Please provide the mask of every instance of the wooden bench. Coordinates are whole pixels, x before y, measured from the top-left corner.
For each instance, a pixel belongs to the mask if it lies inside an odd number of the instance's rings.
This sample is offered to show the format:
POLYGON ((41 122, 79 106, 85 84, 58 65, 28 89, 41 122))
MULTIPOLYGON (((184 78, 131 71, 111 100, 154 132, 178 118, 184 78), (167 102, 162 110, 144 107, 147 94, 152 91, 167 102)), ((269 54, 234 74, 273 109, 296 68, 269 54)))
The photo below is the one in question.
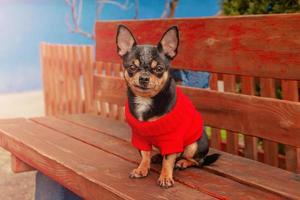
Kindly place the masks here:
MULTIPOLYGON (((122 77, 120 65, 121 61, 116 52, 115 35, 117 24, 126 24, 137 37, 138 43, 144 43, 157 44, 163 32, 172 25, 178 25, 180 32, 180 44, 177 56, 171 65, 177 69, 182 69, 211 72, 210 91, 192 88, 188 88, 184 90, 204 116, 205 124, 211 127, 211 146, 229 153, 243 156, 295 172, 300 172, 299 124, 300 120, 299 115, 300 45, 298 37, 300 33, 300 15, 296 14, 282 15, 254 16, 224 17, 185 19, 97 22, 96 27, 96 68, 101 77, 94 79, 94 84, 100 92, 95 96, 100 100, 109 103, 111 109, 102 109, 102 114, 108 113, 112 116, 116 115, 112 104, 118 104, 118 110, 122 112, 125 96, 125 86, 117 78, 111 79, 111 77, 122 77), (226 130, 226 139, 222 141, 220 130, 226 130), (223 93, 214 91, 226 91, 223 93)), ((98 112, 101 113, 101 107, 98 103, 98 112)))
MULTIPOLYGON (((175 171, 176 187, 165 190, 155 184, 159 174, 160 165, 152 165, 151 173, 146 179, 134 180, 128 178, 128 172, 138 164, 139 155, 135 148, 130 144, 130 130, 126 123, 90 114, 82 114, 80 115, 69 115, 58 117, 44 117, 10 123, 0 124, 0 145, 12 153, 23 167, 28 165, 40 171, 71 190, 85 199, 164 199, 299 199, 300 195, 299 187, 300 183, 300 177, 291 172, 266 165, 261 163, 223 152, 219 161, 213 165, 202 170, 194 168, 182 171, 175 171)), ((19 164, 17 171, 23 171, 19 164)))
POLYGON ((96 23, 96 75, 90 74, 94 86, 93 95, 94 103, 90 105, 94 114, 85 114, 54 116, 0 121, 0 145, 13 154, 13 169, 17 172, 37 169, 85 199, 255 199, 300 199, 300 190, 299 164, 300 158, 300 106, 298 93, 300 76, 299 42, 297 36, 300 32, 300 14, 286 15, 229 17, 190 19, 100 22, 96 23), (130 143, 130 130, 123 117, 126 87, 122 75, 120 61, 115 52, 115 37, 116 26, 121 23, 128 25, 137 36, 139 42, 156 43, 163 31, 171 25, 177 24, 181 32, 181 42, 178 56, 174 62, 175 68, 207 71, 212 72, 210 90, 183 87, 184 92, 190 97, 203 116, 206 125, 211 127, 211 145, 216 148, 210 151, 222 154, 216 163, 203 169, 192 168, 181 171, 175 171, 176 186, 166 190, 160 188, 155 184, 159 174, 160 165, 152 165, 150 174, 146 179, 133 180, 128 178, 128 173, 138 164, 139 156, 137 151, 130 143), (273 98, 278 83, 281 87, 284 101, 273 98), (277 166, 282 162, 285 170, 255 161, 247 158, 259 160, 261 155, 267 163, 277 166), (278 156, 277 143, 285 145, 285 155, 278 156), (264 154, 259 153, 257 143, 259 137, 263 142, 264 154), (220 129, 226 129, 226 146, 221 140, 220 129), (255 95, 254 84, 260 84, 260 97, 255 95), (216 91, 218 82, 222 81, 225 92, 216 91), (243 133, 245 142, 243 147, 239 142, 238 135, 243 133), (238 84, 244 94, 235 94, 238 84), (221 149, 229 152, 220 152, 221 149), (238 155, 244 155, 247 159, 238 155))

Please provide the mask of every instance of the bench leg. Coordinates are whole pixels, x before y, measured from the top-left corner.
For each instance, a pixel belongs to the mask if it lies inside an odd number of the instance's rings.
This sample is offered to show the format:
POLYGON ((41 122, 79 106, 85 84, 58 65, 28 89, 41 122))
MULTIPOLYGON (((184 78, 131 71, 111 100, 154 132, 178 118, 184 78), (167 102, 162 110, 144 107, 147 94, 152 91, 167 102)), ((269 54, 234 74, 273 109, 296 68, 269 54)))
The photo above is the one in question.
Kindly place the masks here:
POLYGON ((13 155, 11 155, 11 168, 14 173, 17 173, 30 171, 36 170, 34 168, 28 165, 15 156, 13 155))

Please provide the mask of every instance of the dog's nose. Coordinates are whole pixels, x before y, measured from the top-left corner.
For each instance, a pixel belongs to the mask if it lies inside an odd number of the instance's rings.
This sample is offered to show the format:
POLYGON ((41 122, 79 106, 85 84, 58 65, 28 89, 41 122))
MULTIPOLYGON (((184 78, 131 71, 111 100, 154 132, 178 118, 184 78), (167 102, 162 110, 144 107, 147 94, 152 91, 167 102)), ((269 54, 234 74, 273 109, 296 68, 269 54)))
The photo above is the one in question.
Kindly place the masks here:
POLYGON ((149 80, 149 77, 144 76, 140 76, 139 79, 139 81, 140 85, 145 86, 147 86, 149 82, 150 78, 149 80))

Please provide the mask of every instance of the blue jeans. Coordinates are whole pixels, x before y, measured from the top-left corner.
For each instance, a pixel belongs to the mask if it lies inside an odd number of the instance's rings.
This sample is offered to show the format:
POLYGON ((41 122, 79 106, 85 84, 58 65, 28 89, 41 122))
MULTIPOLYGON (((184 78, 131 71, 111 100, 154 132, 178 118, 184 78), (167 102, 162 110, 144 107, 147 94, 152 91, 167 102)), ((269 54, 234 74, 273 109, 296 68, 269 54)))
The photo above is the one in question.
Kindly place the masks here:
POLYGON ((36 175, 36 185, 35 196, 35 200, 81 200, 82 198, 78 196, 71 191, 61 185, 38 171, 36 175))
POLYGON ((207 88, 209 85, 210 73, 204 72, 199 72, 187 70, 173 70, 171 74, 176 79, 174 80, 182 81, 182 84, 186 86, 202 88, 207 88))

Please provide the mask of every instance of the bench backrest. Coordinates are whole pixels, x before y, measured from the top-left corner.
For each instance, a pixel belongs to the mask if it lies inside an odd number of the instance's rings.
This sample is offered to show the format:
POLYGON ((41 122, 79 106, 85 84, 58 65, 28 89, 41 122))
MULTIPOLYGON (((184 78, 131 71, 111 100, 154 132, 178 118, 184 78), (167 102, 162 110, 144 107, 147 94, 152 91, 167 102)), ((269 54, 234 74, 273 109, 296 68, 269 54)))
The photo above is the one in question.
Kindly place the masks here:
POLYGON ((96 59, 98 67, 98 75, 94 77, 95 97, 100 102, 108 102, 110 106, 103 107, 107 115, 110 107, 115 110, 113 117, 121 115, 122 107, 126 98, 126 87, 124 81, 117 77, 122 77, 121 61, 116 52, 115 38, 117 25, 125 24, 133 31, 138 43, 145 43, 156 44, 165 30, 172 25, 178 25, 180 32, 180 40, 179 53, 172 64, 176 68, 211 72, 210 90, 191 88, 185 88, 184 91, 192 100, 204 117, 205 124, 211 127, 211 144, 214 148, 221 149, 234 154, 239 154, 252 159, 259 160, 272 165, 295 171, 300 169, 300 112, 299 93, 300 67, 300 14, 285 14, 281 15, 255 16, 221 17, 186 19, 149 20, 129 21, 110 21, 104 22, 100 21, 96 23, 96 59), (226 143, 224 139, 223 134, 226 134, 226 143), (108 77, 109 73, 116 77, 108 77), (257 145, 262 141, 263 145, 257 145))

